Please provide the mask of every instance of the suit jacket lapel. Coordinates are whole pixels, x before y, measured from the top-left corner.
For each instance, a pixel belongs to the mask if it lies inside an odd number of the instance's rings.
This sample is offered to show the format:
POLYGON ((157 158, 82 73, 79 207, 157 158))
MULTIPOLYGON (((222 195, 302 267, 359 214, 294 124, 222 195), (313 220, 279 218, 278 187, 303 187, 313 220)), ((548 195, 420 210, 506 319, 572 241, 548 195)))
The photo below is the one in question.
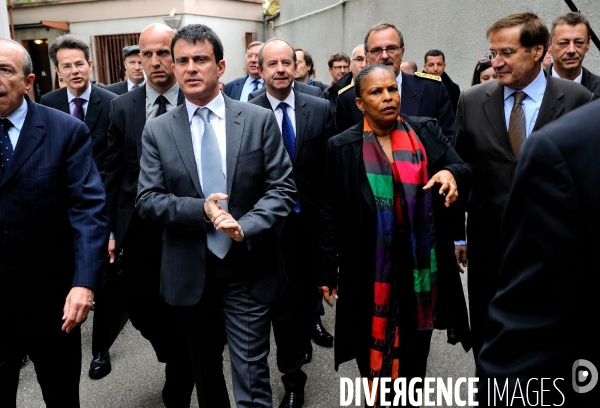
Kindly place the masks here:
POLYGON ((305 137, 306 126, 308 122, 310 115, 310 111, 306 107, 306 103, 303 97, 299 94, 295 92, 295 105, 296 125, 295 156, 293 162, 295 162, 297 157, 298 157, 305 137))
POLYGON ((235 107, 231 100, 226 96, 224 95, 226 111, 225 115, 226 125, 226 158, 227 180, 227 194, 231 194, 232 185, 235 174, 237 163, 243 135, 244 123, 244 118, 241 111, 235 107))
POLYGON ((182 158, 185 167, 189 174, 198 193, 201 197, 203 196, 196 163, 192 141, 192 138, 187 110, 185 105, 181 105, 165 115, 172 114, 174 119, 175 120, 170 121, 171 133, 173 136, 175 144, 182 158))
POLYGON ((540 108, 533 130, 534 132, 547 124, 557 119, 564 110, 565 108, 561 101, 564 95, 562 91, 556 84, 556 79, 548 75, 547 79, 547 83, 540 108))
POLYGON ((88 101, 87 110, 85 117, 85 123, 90 131, 92 132, 97 121, 101 113, 102 109, 102 99, 99 93, 95 88, 96 87, 92 85, 90 96, 90 100, 88 101))
POLYGON ((6 183, 24 164, 45 136, 44 125, 36 106, 27 96, 28 111, 15 148, 14 150, 12 163, 8 166, 0 180, 0 186, 6 183))
POLYGON ((67 92, 67 88, 65 87, 64 87, 59 95, 58 102, 58 110, 59 110, 69 115, 71 115, 71 113, 69 107, 67 92))
POLYGON ((135 90, 136 93, 129 110, 133 132, 135 139, 138 161, 142 154, 142 135, 146 120, 146 86, 139 90, 135 90))
POLYGON ((490 86, 486 92, 489 98, 481 104, 489 122, 491 131, 492 131, 500 144, 511 157, 515 158, 510 142, 506 128, 506 122, 504 112, 504 98, 503 87, 495 83, 490 86))

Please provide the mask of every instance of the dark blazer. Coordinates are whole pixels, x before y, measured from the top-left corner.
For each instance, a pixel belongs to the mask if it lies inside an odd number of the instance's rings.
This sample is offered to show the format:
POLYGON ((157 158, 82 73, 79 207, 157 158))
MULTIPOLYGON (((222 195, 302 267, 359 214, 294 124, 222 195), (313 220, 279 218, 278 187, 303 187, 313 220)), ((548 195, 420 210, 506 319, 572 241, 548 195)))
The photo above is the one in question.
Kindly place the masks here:
MULTIPOLYGON (((503 87, 494 80, 464 90, 459 100, 456 120, 455 141, 454 148, 463 160, 473 166, 473 186, 471 199, 467 208, 469 214, 467 226, 469 269, 469 291, 474 348, 477 353, 482 344, 489 303, 497 288, 497 279, 502 256, 500 236, 502 230, 504 210, 513 181, 517 162, 510 144, 505 120, 503 87)), ((548 76, 546 88, 534 128, 534 131, 559 118, 566 113, 590 101, 593 95, 582 86, 574 82, 548 76)))
MULTIPOLYGON (((440 124, 443 134, 452 142, 454 127, 454 115, 447 91, 441 82, 402 72, 401 99, 401 113, 408 116, 415 116, 436 118, 440 124)), ((362 121, 363 116, 356 105, 354 87, 342 93, 337 99, 336 118, 336 125, 339 133, 362 121)))
POLYGON ((325 90, 323 92, 323 97, 329 101, 335 118, 336 115, 336 109, 337 99, 339 95, 339 91, 352 83, 353 76, 351 71, 325 90))
MULTIPOLYGON (((258 302, 270 303, 284 290, 285 281, 276 228, 292 210, 297 198, 292 173, 292 167, 273 113, 261 107, 233 100, 224 95, 226 112, 226 150, 227 188, 229 212, 237 220, 246 235, 242 243, 234 242, 227 257, 238 262, 250 291, 258 302)), ((204 200, 195 161, 189 122, 186 106, 182 105, 170 112, 147 123, 142 136, 143 148, 136 209, 142 218, 164 227, 161 281, 161 293, 168 304, 180 306, 195 305, 201 298, 205 287, 207 250, 206 241, 207 224, 204 214, 204 200)))
MULTIPOLYGON (((308 85, 294 80, 293 85, 294 91, 300 93, 322 98, 323 94, 319 87, 308 85)), ((254 92, 250 93, 248 99, 249 101, 257 97, 266 91, 266 87, 264 85, 263 87, 254 92)))
MULTIPOLYGON (((582 85, 594 94, 594 99, 599 98, 600 96, 600 76, 596 75, 592 73, 584 67, 582 67, 582 73, 583 71, 581 85, 582 85)), ((552 70, 553 64, 551 64, 546 68, 546 72, 550 77, 552 74, 552 70)))
MULTIPOLYGON (((597 341, 587 330, 597 317, 597 286, 593 284, 600 273, 600 263, 590 259, 590 249, 600 247, 600 191, 597 184, 600 177, 600 145, 597 132, 600 127, 600 101, 596 100, 533 133, 523 146, 506 210, 503 235, 504 259, 499 278, 499 289, 490 306, 486 341, 479 358, 478 370, 479 384, 485 384, 489 377, 508 378, 512 385, 518 377, 523 385, 530 378, 564 378, 557 383, 565 397, 552 392, 545 394, 544 403, 560 405, 562 400, 566 400, 565 406, 594 406, 598 393, 574 394, 571 382, 573 365, 578 359, 586 359, 598 367, 599 355, 597 341)), ((549 390, 555 391, 550 382, 549 390)))
POLYGON ((248 74, 244 77, 238 78, 225 84, 223 90, 224 94, 232 99, 240 101, 240 99, 244 84, 248 77, 248 74))
MULTIPOLYGON (((92 158, 89 131, 83 123, 71 116, 35 103, 27 97, 28 110, 10 166, 3 171, 0 167, 0 225, 4 226, 0 238, 0 266, 2 281, 0 288, 0 322, 15 318, 15 314, 25 322, 42 322, 48 317, 54 326, 60 318, 66 297, 73 286, 95 288, 97 273, 103 263, 108 233, 104 193, 101 180, 92 158), (28 300, 22 301, 25 293, 28 300)), ((17 332, 18 327, 10 326, 17 332)))
POLYGON ((313 86, 318 87, 324 94, 325 90, 330 86, 323 83, 324 82, 314 80, 312 84, 310 85, 313 86))
POLYGON ((458 85, 452 81, 448 74, 444 72, 441 77, 443 83, 448 93, 450 100, 453 112, 456 113, 457 106, 460 93, 460 89, 458 85))
MULTIPOLYGON (((84 121, 90 131, 92 139, 92 145, 93 157, 101 176, 102 180, 105 180, 105 170, 107 158, 107 136, 109 124, 109 119, 110 101, 118 95, 91 84, 92 88, 84 121)), ((53 91, 42 96, 40 102, 42 104, 66 113, 70 115, 70 112, 67 95, 67 88, 65 87, 53 91)))
POLYGON ((127 93, 128 91, 128 83, 125 79, 125 81, 118 82, 107 86, 105 88, 106 90, 111 92, 117 95, 122 95, 127 93))
MULTIPOLYGON (((336 133, 332 114, 328 103, 325 99, 295 92, 296 131, 296 153, 292 163, 295 183, 300 201, 301 215, 308 225, 317 234, 319 223, 319 216, 323 194, 323 177, 325 166, 326 141, 336 133)), ((273 109, 265 93, 248 102, 268 109, 273 109)))
MULTIPOLYGON (((356 357, 358 349, 370 339, 373 298, 373 284, 375 271, 376 217, 374 198, 366 174, 362 158, 363 124, 359 123, 328 141, 324 197, 321 215, 323 227, 318 286, 338 287, 339 298, 336 303, 335 348, 335 367, 356 357)), ((459 274, 454 256, 451 232, 452 228, 449 213, 435 187, 432 191, 436 229, 436 253, 438 260, 438 310, 436 328, 454 328, 448 331, 449 340, 453 345, 460 340, 467 351, 470 347, 467 312, 459 274)), ((452 148, 435 120, 429 118, 405 117, 423 144, 428 158, 430 176, 443 169, 451 171, 455 176, 460 194, 470 189, 471 167, 463 162, 452 148)))
MULTIPOLYGON (((146 121, 146 86, 141 87, 113 100, 110 107, 110 126, 108 130, 108 156, 105 185, 109 218, 111 230, 115 235, 117 249, 119 248, 124 238, 135 208, 135 199, 137 192, 140 158, 142 154, 142 134, 146 121)), ((178 105, 183 104, 184 100, 183 93, 179 90, 178 105)))

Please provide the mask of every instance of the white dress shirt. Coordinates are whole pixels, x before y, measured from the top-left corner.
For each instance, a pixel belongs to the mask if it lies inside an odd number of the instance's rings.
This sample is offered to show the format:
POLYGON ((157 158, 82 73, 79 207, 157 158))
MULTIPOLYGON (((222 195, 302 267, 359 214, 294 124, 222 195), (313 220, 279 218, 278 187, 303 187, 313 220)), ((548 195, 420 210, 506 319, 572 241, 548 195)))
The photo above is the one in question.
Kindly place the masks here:
MULTIPOLYGON (((85 101, 83 105, 84 117, 85 118, 89 101, 91 94, 91 84, 90 84, 85 92, 80 96, 78 97, 84 99, 85 101)), ((72 101, 77 97, 71 93, 67 87, 67 94, 69 106, 70 114, 73 115, 76 106, 74 102, 72 101)))
MULTIPOLYGON (((255 80, 249 75, 248 75, 244 84, 242 90, 240 97, 240 101, 245 102, 249 101, 248 100, 249 94, 253 92, 254 90, 254 85, 251 83, 255 80)), ((258 89, 262 88, 264 85, 264 80, 261 78, 259 78, 258 89)))

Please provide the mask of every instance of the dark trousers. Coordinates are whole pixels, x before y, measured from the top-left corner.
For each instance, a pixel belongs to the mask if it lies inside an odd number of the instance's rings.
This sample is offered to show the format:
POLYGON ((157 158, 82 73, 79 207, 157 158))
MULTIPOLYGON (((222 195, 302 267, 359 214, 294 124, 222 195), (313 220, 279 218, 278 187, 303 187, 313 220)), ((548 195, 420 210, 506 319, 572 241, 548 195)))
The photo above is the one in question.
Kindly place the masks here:
POLYGON ((272 407, 272 397, 268 362, 270 326, 270 307, 257 302, 252 295, 244 278, 244 268, 228 255, 223 261, 211 254, 207 254, 207 275, 201 300, 196 305, 185 307, 172 307, 185 328, 196 385, 199 406, 211 408, 230 407, 223 371, 223 356, 225 337, 228 345, 231 363, 233 390, 237 407, 272 407))
POLYGON ((319 316, 322 308, 322 299, 315 282, 316 258, 317 251, 316 240, 308 224, 299 214, 292 212, 286 219, 280 237, 280 244, 286 272, 289 283, 283 294, 274 303, 272 309, 272 322, 275 340, 277 347, 277 363, 279 371, 283 374, 282 381, 286 391, 303 391, 307 378, 305 373, 301 370, 306 352, 311 349, 310 335, 314 317, 319 316))
POLYGON ((0 337, 0 408, 16 408, 16 401, 20 369, 24 357, 28 356, 34 365, 38 382, 41 388, 44 400, 48 408, 59 407, 71 408, 79 406, 79 387, 81 367, 81 335, 79 326, 68 333, 62 331, 61 306, 57 306, 58 314, 49 321, 43 321, 37 316, 30 316, 26 323, 20 322, 13 325, 2 322, 5 329, 0 337))
POLYGON ((193 372, 186 349, 187 345, 184 334, 184 330, 159 294, 160 284, 162 241, 162 228, 158 228, 140 220, 139 216, 135 212, 130 223, 127 234, 122 244, 123 251, 122 260, 123 276, 118 282, 119 287, 111 289, 111 293, 102 293, 94 311, 93 353, 106 353, 114 340, 109 334, 115 326, 119 326, 127 314, 133 326, 151 343, 159 361, 166 363, 166 379, 163 391, 163 399, 166 407, 189 407, 194 384, 193 372))

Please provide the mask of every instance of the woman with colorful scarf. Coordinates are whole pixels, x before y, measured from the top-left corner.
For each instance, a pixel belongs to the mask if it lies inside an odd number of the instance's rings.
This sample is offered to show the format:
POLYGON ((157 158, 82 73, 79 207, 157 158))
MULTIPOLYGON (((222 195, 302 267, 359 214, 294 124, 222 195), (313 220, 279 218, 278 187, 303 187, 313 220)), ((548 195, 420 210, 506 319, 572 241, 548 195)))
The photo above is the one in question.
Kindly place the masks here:
POLYGON ((364 121, 329 140, 328 147, 322 220, 321 256, 318 287, 329 304, 333 304, 330 295, 337 298, 336 317, 335 369, 343 362, 356 359, 362 377, 408 378, 424 377, 433 328, 447 329, 449 343, 461 342, 466 351, 470 348, 469 332, 466 306, 454 251, 450 205, 469 194, 472 172, 471 167, 463 162, 451 147, 435 119, 400 115, 400 91, 394 73, 382 64, 365 67, 355 78, 356 104, 364 114, 364 121))

